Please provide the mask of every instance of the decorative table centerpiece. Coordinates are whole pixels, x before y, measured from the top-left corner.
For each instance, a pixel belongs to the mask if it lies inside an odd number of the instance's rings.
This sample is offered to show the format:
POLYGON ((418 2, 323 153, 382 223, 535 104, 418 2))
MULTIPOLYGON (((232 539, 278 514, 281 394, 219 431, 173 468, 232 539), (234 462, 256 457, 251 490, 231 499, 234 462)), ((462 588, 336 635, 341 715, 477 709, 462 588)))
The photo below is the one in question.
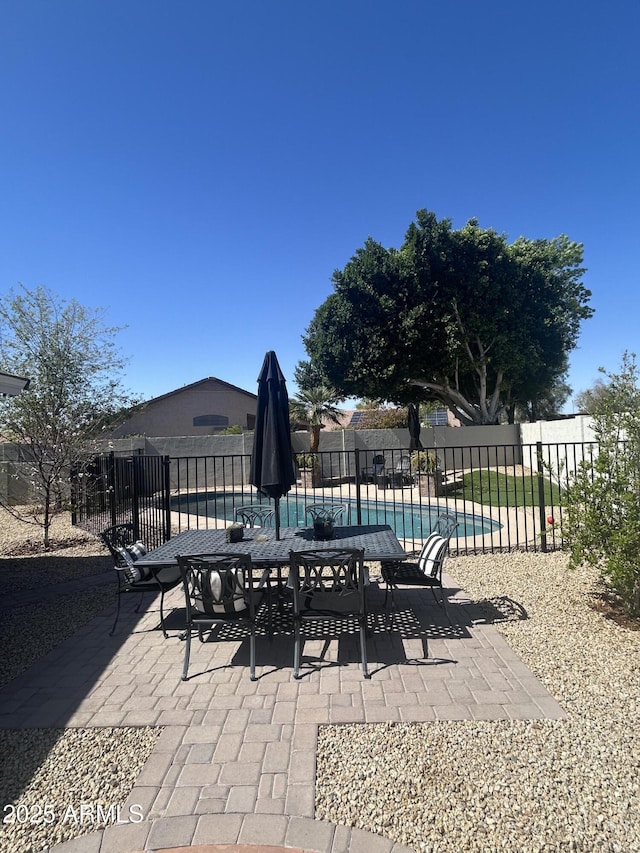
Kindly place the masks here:
POLYGON ((239 523, 234 523, 227 527, 225 533, 225 538, 227 542, 232 543, 243 540, 244 527, 239 523))
POLYGON ((325 517, 319 517, 315 518, 313 524, 314 534, 314 538, 318 540, 328 540, 333 539, 334 533, 334 522, 333 518, 327 516, 325 517))

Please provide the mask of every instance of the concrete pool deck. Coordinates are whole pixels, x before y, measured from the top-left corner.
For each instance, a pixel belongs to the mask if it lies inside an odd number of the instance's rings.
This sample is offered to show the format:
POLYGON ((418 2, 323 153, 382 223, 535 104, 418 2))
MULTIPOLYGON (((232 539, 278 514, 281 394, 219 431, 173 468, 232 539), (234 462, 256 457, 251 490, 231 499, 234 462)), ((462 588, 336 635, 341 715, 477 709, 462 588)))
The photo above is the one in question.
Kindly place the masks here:
MULTIPOLYGON (((361 488, 362 501, 389 507, 389 512, 408 506, 420 507, 425 512, 447 512, 487 519, 497 526, 494 530, 465 537, 454 534, 451 543, 451 553, 463 553, 511 547, 511 538, 521 546, 528 544, 536 549, 540 548, 540 524, 538 508, 493 507, 453 497, 429 498, 421 496, 417 485, 380 490, 373 484, 363 484, 361 488)), ((346 483, 333 486, 322 486, 307 494, 301 491, 292 493, 291 497, 303 502, 307 496, 310 502, 349 502, 351 509, 351 523, 355 523, 356 497, 353 484, 346 483)), ((223 527, 230 523, 230 519, 175 511, 171 511, 171 524, 175 532, 190 528, 204 527, 208 524, 223 527)), ((403 536, 398 535, 405 549, 409 553, 419 548, 423 540, 417 530, 414 535, 410 530, 403 536)), ((246 503, 256 496, 246 491, 246 485, 243 490, 238 490, 246 503)), ((287 519, 283 511, 281 515, 284 527, 287 519)), ((195 497, 198 492, 190 492, 190 497, 195 497)), ((388 523, 382 516, 381 523, 388 523)), ((214 488, 207 493, 214 493, 214 488)))

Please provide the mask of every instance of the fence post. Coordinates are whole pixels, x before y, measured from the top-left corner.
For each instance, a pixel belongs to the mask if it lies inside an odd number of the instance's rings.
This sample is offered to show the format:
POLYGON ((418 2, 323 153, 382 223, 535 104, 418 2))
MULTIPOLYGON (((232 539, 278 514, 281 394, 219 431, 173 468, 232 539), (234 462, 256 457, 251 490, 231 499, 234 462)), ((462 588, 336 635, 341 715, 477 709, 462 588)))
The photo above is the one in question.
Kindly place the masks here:
POLYGON ((128 461, 132 467, 132 475, 131 479, 132 485, 132 511, 133 535, 136 540, 140 538, 140 503, 139 499, 140 493, 140 467, 138 460, 142 457, 136 456, 132 456, 128 461))
POLYGON ((171 539, 171 513, 170 490, 170 459, 169 455, 165 455, 162 460, 164 477, 163 487, 164 517, 165 520, 164 541, 171 539))
POLYGON ((70 491, 71 513, 71 523, 73 527, 77 524, 77 513, 78 491, 78 466, 74 465, 70 471, 70 491))
POLYGON ((115 472, 115 455, 114 451, 110 451, 108 458, 107 481, 107 488, 110 505, 111 522, 111 526, 115 526, 117 523, 117 486, 115 472))
POLYGON ((355 447, 354 452, 355 471, 356 485, 356 522, 358 525, 362 524, 361 490, 361 473, 360 466, 359 449, 355 447))
POLYGON ((546 518, 546 511, 544 493, 543 459, 542 448, 542 442, 536 442, 537 470, 538 494, 540 528, 541 534, 540 538, 541 542, 541 551, 547 553, 546 518))

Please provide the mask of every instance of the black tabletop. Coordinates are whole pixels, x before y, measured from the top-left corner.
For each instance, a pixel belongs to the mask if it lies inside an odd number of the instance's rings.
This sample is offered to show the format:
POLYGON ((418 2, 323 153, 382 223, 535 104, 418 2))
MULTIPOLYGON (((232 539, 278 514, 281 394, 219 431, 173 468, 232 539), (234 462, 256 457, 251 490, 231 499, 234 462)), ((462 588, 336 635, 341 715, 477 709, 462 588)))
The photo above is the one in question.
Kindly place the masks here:
POLYGON ((369 560, 404 560, 407 556, 391 527, 387 525, 356 525, 352 526, 335 526, 332 540, 314 540, 313 528, 280 528, 280 540, 275 540, 275 530, 271 528, 245 528, 242 541, 234 543, 227 543, 224 529, 195 529, 184 531, 137 561, 141 565, 173 564, 178 555, 183 556, 223 551, 233 553, 249 553, 254 564, 283 565, 289 563, 289 552, 312 548, 317 549, 342 547, 363 549, 365 558, 369 560))

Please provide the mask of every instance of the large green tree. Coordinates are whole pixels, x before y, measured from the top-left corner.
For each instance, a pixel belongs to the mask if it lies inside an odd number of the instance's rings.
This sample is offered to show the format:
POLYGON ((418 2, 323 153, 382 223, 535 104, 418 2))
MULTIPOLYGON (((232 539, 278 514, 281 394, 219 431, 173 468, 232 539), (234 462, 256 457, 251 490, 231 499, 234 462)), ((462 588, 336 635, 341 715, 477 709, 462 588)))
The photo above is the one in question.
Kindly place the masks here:
POLYGON ((606 405, 609 393, 609 389, 608 385, 602 378, 598 378, 594 382, 592 386, 577 393, 575 397, 574 404, 577 411, 582 414, 593 414, 606 405))
POLYGON ((548 389, 545 384, 540 387, 531 389, 532 393, 527 394, 525 390, 519 398, 514 394, 512 402, 507 408, 508 423, 512 423, 525 421, 534 422, 540 420, 553 420, 562 417, 562 409, 567 400, 571 396, 572 390, 566 381, 566 374, 559 376, 555 383, 548 389))
POLYGON ((582 246, 563 236, 550 240, 529 240, 522 237, 509 244, 505 235, 480 227, 474 219, 456 231, 449 220, 438 220, 433 212, 419 211, 400 249, 386 249, 370 237, 345 266, 333 274, 334 291, 315 313, 304 339, 308 354, 338 390, 348 396, 373 397, 403 405, 434 399, 449 407, 466 424, 495 424, 507 406, 542 399, 566 371, 567 354, 576 346, 580 322, 592 315, 588 290, 582 285, 582 246))
POLYGON ((41 286, 31 291, 21 286, 18 292, 12 291, 0 303, 0 362, 4 370, 30 378, 29 390, 0 403, 0 428, 4 436, 17 444, 20 450, 19 476, 25 480, 34 503, 27 508, 7 507, 11 512, 42 527, 44 547, 50 547, 50 529, 53 515, 69 507, 69 470, 89 451, 88 443, 119 421, 125 408, 133 402, 121 387, 119 373, 124 364, 113 340, 119 329, 104 325, 101 311, 86 308, 74 300, 67 302, 41 286))

